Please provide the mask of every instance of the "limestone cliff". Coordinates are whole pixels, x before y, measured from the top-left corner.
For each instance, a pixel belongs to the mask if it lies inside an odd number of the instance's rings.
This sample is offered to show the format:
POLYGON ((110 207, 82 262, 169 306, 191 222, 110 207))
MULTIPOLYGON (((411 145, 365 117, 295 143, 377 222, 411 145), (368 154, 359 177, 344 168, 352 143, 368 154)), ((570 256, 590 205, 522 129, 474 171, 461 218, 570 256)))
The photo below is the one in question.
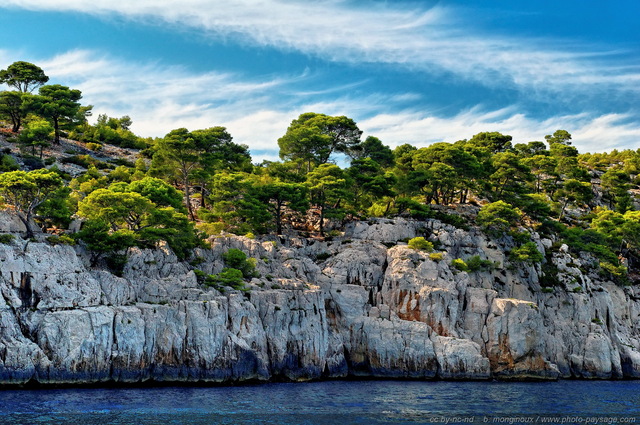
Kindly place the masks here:
MULTIPOLYGON (((131 250, 122 277, 89 266, 89 256, 79 247, 16 240, 0 247, 0 383, 83 383, 88 382, 189 381, 300 380, 353 376, 459 379, 523 378, 552 379, 559 377, 616 378, 640 376, 640 290, 636 287, 622 287, 602 280, 582 266, 589 258, 573 258, 564 247, 553 247, 550 239, 532 238, 557 268, 558 287, 541 290, 542 271, 541 264, 511 263, 506 253, 513 245, 509 238, 493 241, 476 229, 461 230, 434 220, 421 222, 400 219, 350 223, 343 235, 327 242, 292 237, 261 241, 236 236, 211 238, 211 250, 198 250, 199 264, 180 262, 168 249, 131 250), (223 268, 222 253, 237 247, 256 259, 261 277, 252 280, 247 294, 229 289, 223 293, 199 284, 193 268, 214 274, 223 268), (491 261, 497 266, 473 272, 460 272, 451 266, 451 259, 475 256, 491 261), (402 240, 421 235, 434 242, 443 258, 409 248, 402 240)), ((18 231, 9 226, 3 231, 18 231)))

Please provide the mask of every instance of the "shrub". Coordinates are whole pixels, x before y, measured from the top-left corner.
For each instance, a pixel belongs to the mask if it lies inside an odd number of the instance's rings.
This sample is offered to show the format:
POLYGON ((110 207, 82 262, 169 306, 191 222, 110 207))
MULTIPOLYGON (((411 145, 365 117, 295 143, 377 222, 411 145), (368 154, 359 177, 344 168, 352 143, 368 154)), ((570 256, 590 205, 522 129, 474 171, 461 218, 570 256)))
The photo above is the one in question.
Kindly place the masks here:
POLYGON ((87 149, 88 149, 95 152, 102 150, 103 146, 101 144, 89 142, 89 143, 86 144, 87 149))
POLYGON ((258 277, 259 273, 255 269, 257 263, 256 259, 252 258, 247 259, 247 255, 242 251, 238 249, 232 248, 222 255, 225 263, 229 268, 239 270, 241 271, 244 278, 258 277))
POLYGON ((15 239, 14 235, 10 234, 1 234, 0 237, 0 244, 9 244, 15 239))
POLYGON ((249 239, 255 239, 255 234, 251 232, 249 232, 244 235, 244 236, 249 239))
POLYGON ((531 241, 531 235, 529 232, 525 231, 521 232, 517 231, 512 231, 508 234, 514 239, 515 243, 522 244, 524 244, 530 241, 531 241))
POLYGON ((557 235, 563 233, 567 227, 563 224, 554 220, 544 220, 541 224, 536 227, 536 231, 541 234, 549 236, 550 235, 557 235))
POLYGON ((613 279, 614 280, 622 280, 626 279, 627 275, 627 268, 623 265, 616 265, 606 261, 604 262, 600 262, 599 265, 605 276, 613 279))
POLYGON ((27 170, 35 170, 39 169, 44 168, 44 161, 37 157, 29 155, 23 155, 22 160, 23 164, 23 168, 27 170))
POLYGON ((316 261, 320 261, 320 262, 324 261, 332 256, 332 254, 328 252, 323 252, 316 255, 316 261))
POLYGON ((434 218, 434 213, 430 207, 410 198, 397 198, 394 203, 398 216, 407 213, 411 217, 419 220, 423 220, 429 218, 434 218))
POLYGON ((460 258, 459 258, 452 260, 451 265, 456 269, 460 271, 469 272, 470 270, 468 266, 465 261, 460 258))
POLYGON ((133 168, 137 165, 135 163, 123 158, 111 158, 113 159, 109 159, 109 162, 116 165, 117 166, 124 166, 128 168, 133 168))
POLYGON ((429 254, 429 258, 433 261, 441 261, 443 258, 444 254, 442 252, 438 252, 436 253, 431 253, 429 254))
POLYGON ((201 270, 197 269, 194 269, 193 271, 195 275, 198 282, 198 283, 203 284, 204 284, 207 276, 206 273, 201 270))
POLYGON ((469 227, 465 218, 459 215, 454 214, 450 214, 439 211, 435 212, 435 218, 442 222, 464 230, 469 230, 469 227))
POLYGON ((196 228, 204 233, 209 236, 220 234, 226 227, 225 223, 219 222, 210 223, 206 223, 202 222, 196 224, 196 228))
POLYGON ((106 258, 107 265, 112 272, 117 276, 122 277, 128 258, 126 254, 113 254, 106 258))
POLYGON ((540 283, 543 288, 551 288, 555 286, 561 286, 561 282, 558 278, 559 271, 556 265, 555 265, 549 260, 542 265, 542 274, 540 278, 540 283))
POLYGON ((75 239, 67 235, 62 234, 64 235, 53 235, 46 238, 47 242, 48 242, 53 245, 63 244, 66 245, 75 245, 76 243, 75 239))
POLYGON ((409 240, 408 243, 409 248, 416 250, 419 250, 429 252, 433 251, 433 244, 425 239, 424 237, 417 237, 409 240))
POLYGON ((519 247, 512 250, 509 254, 509 256, 512 261, 530 263, 540 263, 544 258, 543 254, 538 251, 536 244, 533 242, 527 242, 519 247))
POLYGON ((518 209, 503 201, 498 201, 486 205, 482 207, 478 214, 477 219, 478 224, 482 226, 485 230, 489 230, 493 232, 499 233, 508 231, 511 227, 515 226, 521 220, 523 213, 518 209))
POLYGON ((20 167, 13 157, 9 155, 1 154, 0 155, 0 172, 14 171, 19 169, 20 167))
POLYGON ((220 273, 216 274, 208 275, 205 280, 205 285, 214 287, 219 288, 222 286, 228 286, 238 290, 242 290, 244 291, 248 290, 245 286, 244 282, 243 273, 242 271, 234 268, 224 268, 220 273))
POLYGON ((466 260, 466 263, 470 271, 474 272, 482 270, 491 270, 494 266, 493 262, 486 260, 482 260, 479 255, 475 255, 466 260))

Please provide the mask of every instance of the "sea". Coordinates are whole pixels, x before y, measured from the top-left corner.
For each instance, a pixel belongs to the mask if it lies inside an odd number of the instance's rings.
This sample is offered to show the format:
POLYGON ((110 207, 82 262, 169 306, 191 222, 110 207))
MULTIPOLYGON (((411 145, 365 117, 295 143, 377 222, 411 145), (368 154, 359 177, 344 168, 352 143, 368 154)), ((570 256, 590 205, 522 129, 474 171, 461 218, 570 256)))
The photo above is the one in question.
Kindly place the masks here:
POLYGON ((640 381, 589 381, 565 380, 554 382, 466 382, 366 380, 362 381, 333 381, 298 383, 276 383, 226 386, 184 386, 77 388, 0 390, 0 424, 156 424, 160 425, 181 424, 420 424, 617 424, 640 423, 640 381))

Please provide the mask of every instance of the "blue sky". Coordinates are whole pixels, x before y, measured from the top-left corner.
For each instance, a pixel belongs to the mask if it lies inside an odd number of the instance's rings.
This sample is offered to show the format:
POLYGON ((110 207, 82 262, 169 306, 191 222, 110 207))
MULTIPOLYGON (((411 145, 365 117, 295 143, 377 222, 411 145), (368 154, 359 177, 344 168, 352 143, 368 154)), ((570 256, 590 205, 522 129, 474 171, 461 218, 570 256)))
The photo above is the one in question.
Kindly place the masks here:
POLYGON ((84 103, 94 105, 94 114, 130 115, 134 131, 143 136, 162 136, 174 128, 185 127, 191 130, 219 125, 226 126, 236 142, 248 144, 255 159, 277 159, 277 141, 293 118, 307 111, 352 117, 366 135, 374 135, 392 147, 406 142, 421 146, 440 141, 457 141, 483 131, 499 131, 513 136, 516 143, 538 140, 560 128, 568 130, 581 153, 640 147, 640 33, 637 29, 640 16, 639 0, 596 1, 592 0, 493 0, 473 1, 333 0, 309 2, 288 0, 3 0, 0 4, 0 70, 19 59, 39 64, 54 82, 82 90, 84 103))

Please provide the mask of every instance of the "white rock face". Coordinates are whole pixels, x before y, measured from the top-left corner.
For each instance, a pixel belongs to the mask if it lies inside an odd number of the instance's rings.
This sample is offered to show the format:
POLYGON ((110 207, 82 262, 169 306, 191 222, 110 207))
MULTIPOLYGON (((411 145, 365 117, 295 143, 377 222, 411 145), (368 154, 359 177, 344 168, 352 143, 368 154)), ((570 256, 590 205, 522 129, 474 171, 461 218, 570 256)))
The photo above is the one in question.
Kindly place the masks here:
MULTIPOLYGON (((466 231, 432 220, 421 222, 398 219, 350 223, 343 237, 328 242, 285 237, 270 242, 240 237, 215 237, 210 250, 198 249, 191 262, 181 262, 167 247, 154 250, 131 249, 122 278, 92 266, 81 248, 17 240, 0 248, 0 383, 20 384, 33 380, 44 383, 175 381, 237 382, 251 380, 304 380, 328 377, 363 376, 432 379, 554 379, 558 377, 601 379, 640 377, 640 288, 619 286, 583 272, 590 259, 572 257, 568 248, 550 254, 560 286, 541 291, 541 265, 511 264, 506 253, 512 246, 509 240, 492 241, 477 230, 466 231), (220 291, 199 284, 195 269, 215 274, 224 268, 223 253, 237 247, 255 259, 260 276, 247 283, 251 292, 220 291), (493 266, 462 273, 450 265, 453 258, 488 260, 493 266), (421 235, 436 244, 436 254, 413 250, 400 241, 421 235)), ((551 250, 552 242, 533 236, 540 250, 551 250)), ((16 231, 18 225, 0 221, 0 231, 16 231)))

